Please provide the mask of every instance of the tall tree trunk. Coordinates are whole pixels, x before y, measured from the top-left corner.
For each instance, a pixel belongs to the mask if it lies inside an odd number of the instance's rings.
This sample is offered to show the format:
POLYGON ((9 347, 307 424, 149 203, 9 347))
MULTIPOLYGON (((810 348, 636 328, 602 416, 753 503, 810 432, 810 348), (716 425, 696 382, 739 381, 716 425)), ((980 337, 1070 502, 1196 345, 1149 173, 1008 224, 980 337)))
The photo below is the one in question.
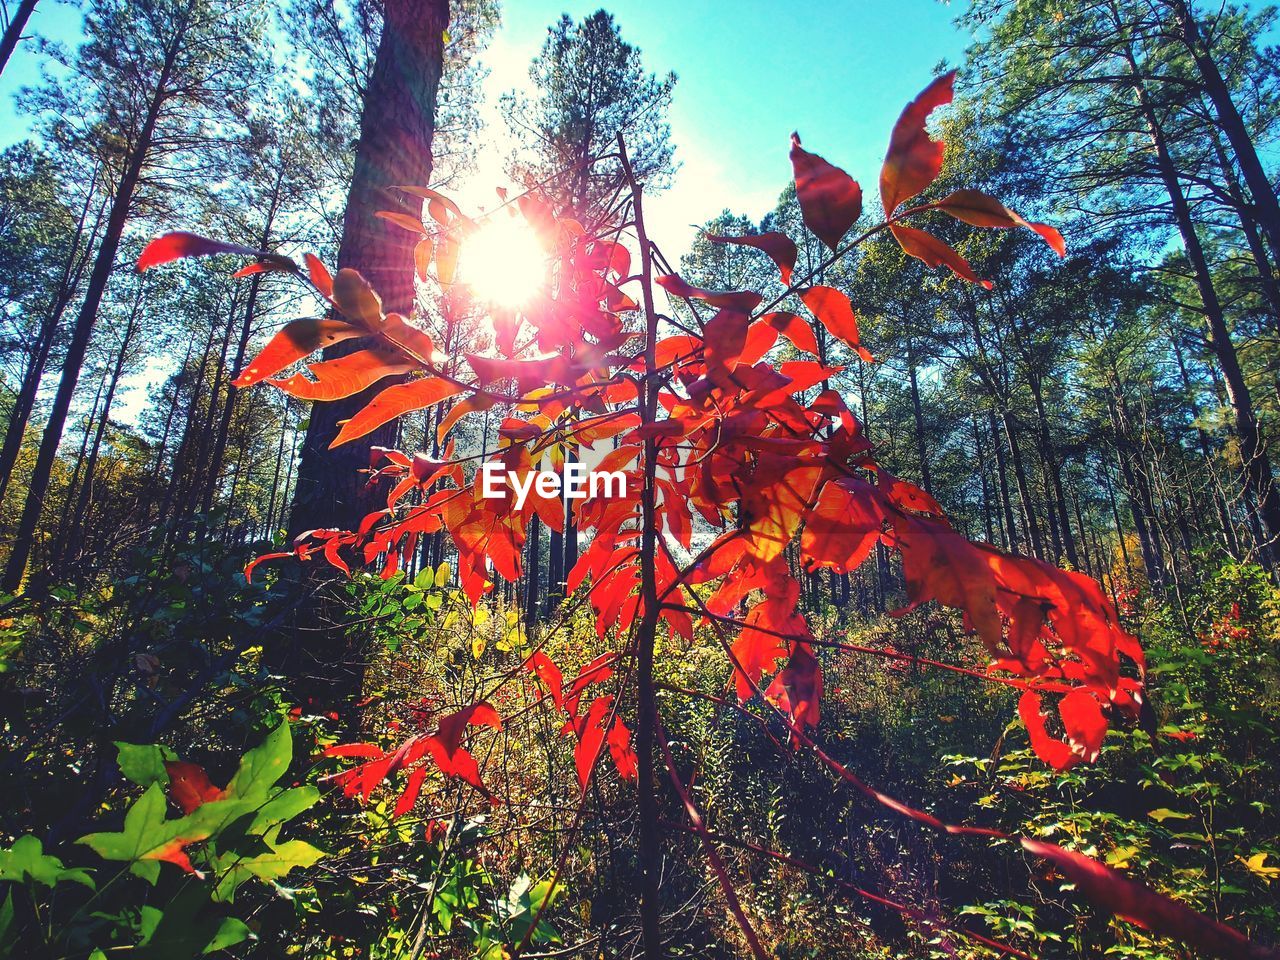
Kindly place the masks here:
POLYGON ((1020 502, 1020 507, 1024 528, 1029 535, 1033 557, 1044 560, 1044 547, 1027 476, 1016 433, 1013 428, 1012 417, 1007 411, 1001 411, 1001 418, 1005 436, 1007 440, 1020 502))
POLYGON ((22 583, 48 488, 57 451, 101 302, 111 275, 134 195, 148 156, 162 106, 169 95, 168 83, 178 53, 185 39, 185 25, 177 32, 166 53, 166 58, 137 139, 129 155, 112 200, 107 222, 63 364, 62 373, 42 439, 10 556, 0 583, 0 591, 15 592, 22 583))
POLYGON ((1209 130, 1227 191, 1238 212, 1239 221, 1256 268, 1263 295, 1270 307, 1273 317, 1273 326, 1280 332, 1280 286, 1277 282, 1271 260, 1259 231, 1254 208, 1248 201, 1238 181, 1235 170, 1226 153, 1216 129, 1209 130))
MULTIPOLYGON (((1245 487, 1255 496, 1268 544, 1280 537, 1280 491, 1275 484, 1270 463, 1262 443, 1259 427, 1242 369, 1214 287, 1206 256, 1195 229, 1192 213, 1154 108, 1140 79, 1137 64, 1130 53, 1130 63, 1134 78, 1133 85, 1156 152, 1157 163, 1172 205, 1174 216, 1193 272, 1208 326, 1208 338, 1224 380, 1245 471, 1245 487)), ((1267 233, 1276 249, 1280 249, 1280 221, 1278 216, 1276 234, 1267 233)), ((1268 187, 1267 192, 1274 207, 1275 197, 1268 187)), ((1260 221, 1265 228, 1268 221, 1260 216, 1260 221)))
POLYGON ((1001 438, 995 411, 989 411, 988 416, 988 424, 996 457, 998 489, 1000 496, 1000 503, 1003 515, 1007 549, 1015 553, 1019 551, 1019 543, 1014 518, 1008 480, 1008 472, 1004 445, 1001 438))
POLYGON ((1199 423, 1200 411, 1181 347, 1176 336, 1171 334, 1170 338, 1184 388, 1186 399, 1195 427, 1198 444, 1211 488, 1211 495, 1215 506, 1224 543, 1231 557, 1240 559, 1240 548, 1226 499, 1219 488, 1209 436, 1199 423))
POLYGON ((931 475, 925 442, 925 428, 919 389, 914 350, 908 345, 908 366, 910 393, 912 401, 915 432, 916 451, 919 463, 920 474, 923 487, 932 497, 933 493, 931 475))
POLYGON ((1055 543, 1065 554, 1068 563, 1074 569, 1080 569, 1080 559, 1072 532, 1062 479, 1060 457, 1050 431, 1047 412, 1043 397, 1043 384, 1039 377, 1031 377, 1031 387, 1036 409, 1038 443, 1049 488, 1048 492, 1054 508, 1053 513, 1055 520, 1055 543))
POLYGON ((4 496, 17 461, 61 319, 74 297, 95 239, 102 212, 100 207, 95 224, 86 237, 86 223, 97 185, 99 169, 95 169, 63 268, 58 290, 42 322, 34 352, 24 374, 6 430, 4 443, 0 451, 0 501, 4 496))
MULTIPOLYGON (((1252 199, 1257 221, 1266 235, 1273 250, 1280 251, 1280 203, 1258 154, 1247 126, 1232 97, 1230 89, 1221 73, 1188 0, 1170 0, 1186 46, 1193 58, 1201 77, 1204 91, 1214 107, 1220 127, 1227 136, 1252 199)), ((1274 528, 1270 531, 1273 537, 1280 531, 1274 528)))
POLYGON ((20 39, 28 21, 36 6, 38 0, 21 0, 10 21, 0 41, 0 74, 2 74, 20 39))
MULTIPOLYGON (((443 63, 443 38, 449 19, 449 0, 386 0, 383 6, 383 26, 371 77, 364 96, 359 139, 336 266, 358 270, 380 295, 384 312, 412 316, 416 299, 414 241, 410 233, 375 216, 380 210, 394 209, 420 218, 422 202, 392 189, 400 185, 427 185, 431 178, 436 99, 443 63)), ((397 427, 394 421, 354 442, 329 450, 339 425, 368 403, 385 382, 344 400, 313 405, 303 442, 288 533, 323 527, 356 529, 364 515, 377 508, 377 491, 366 490, 362 468, 367 468, 371 446, 392 446, 397 427)), ((300 630, 285 655, 283 672, 294 679, 295 693, 323 698, 345 714, 349 730, 358 728, 358 710, 353 707, 363 686, 365 657, 338 624, 323 628, 324 610, 316 603, 300 611, 300 630)), ((357 340, 324 351, 326 359, 335 359, 361 348, 357 340)))
MULTIPOLYGON (((384 311, 411 316, 415 302, 414 240, 408 232, 377 217, 376 212, 394 207, 416 218, 422 204, 391 189, 399 185, 427 185, 431 180, 436 98, 443 63, 443 34, 448 24, 449 0, 388 0, 384 5, 384 23, 371 78, 365 93, 359 139, 337 260, 338 267, 358 270, 381 296, 384 311)), ((384 383, 345 400, 314 405, 304 440, 291 521, 291 532, 320 527, 356 528, 375 502, 358 471, 367 466, 371 446, 388 445, 395 426, 388 425, 355 442, 328 450, 340 424, 369 402, 384 383)), ((356 340, 324 351, 329 360, 360 349, 356 340)))
POLYGON ((93 488, 98 458, 108 425, 112 405, 124 368, 136 329, 142 301, 143 283, 139 281, 120 347, 110 373, 106 393, 98 419, 93 441, 87 456, 84 472, 69 525, 53 555, 64 561, 75 558, 79 548, 83 531, 83 525, 93 497, 93 488))

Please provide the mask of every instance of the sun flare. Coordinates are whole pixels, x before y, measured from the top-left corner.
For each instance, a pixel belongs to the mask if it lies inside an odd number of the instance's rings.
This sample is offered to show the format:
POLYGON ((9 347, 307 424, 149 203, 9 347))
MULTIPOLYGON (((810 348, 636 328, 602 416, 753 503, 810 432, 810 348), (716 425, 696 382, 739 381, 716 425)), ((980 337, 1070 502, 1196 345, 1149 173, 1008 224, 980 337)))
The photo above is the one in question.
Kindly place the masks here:
POLYGON ((464 280, 477 298, 497 306, 512 309, 527 305, 545 284, 547 276, 547 253, 533 229, 521 218, 500 216, 483 224, 464 241, 461 253, 464 280))

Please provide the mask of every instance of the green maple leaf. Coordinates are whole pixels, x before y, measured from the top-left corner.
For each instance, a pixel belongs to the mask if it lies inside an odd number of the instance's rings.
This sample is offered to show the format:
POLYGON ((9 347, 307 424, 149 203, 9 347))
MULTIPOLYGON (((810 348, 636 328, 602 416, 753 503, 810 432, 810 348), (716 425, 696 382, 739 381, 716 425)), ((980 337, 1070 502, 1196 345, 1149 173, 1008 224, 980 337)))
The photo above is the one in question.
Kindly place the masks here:
POLYGON ((193 869, 184 850, 186 845, 209 838, 213 830, 198 820, 200 810, 191 816, 170 820, 166 819, 166 802, 163 786, 153 782, 126 813, 122 831, 116 832, 98 832, 81 838, 76 842, 86 844, 106 860, 134 862, 133 872, 154 884, 159 874, 159 862, 163 860, 175 863, 191 873, 193 869))
POLYGON ((80 869, 67 869, 59 858, 44 853, 41 839, 32 835, 26 835, 18 838, 9 850, 0 849, 0 881, 25 882, 27 879, 51 887, 64 880, 80 883, 92 889, 96 886, 87 870, 80 869))
POLYGON ((244 882, 253 877, 266 882, 276 881, 296 867, 309 867, 325 856, 325 852, 302 840, 278 841, 280 826, 276 825, 269 830, 262 837, 268 848, 267 852, 250 856, 243 856, 233 853, 222 854, 214 860, 213 868, 220 875, 212 896, 214 900, 225 901, 233 900, 237 888, 244 882))

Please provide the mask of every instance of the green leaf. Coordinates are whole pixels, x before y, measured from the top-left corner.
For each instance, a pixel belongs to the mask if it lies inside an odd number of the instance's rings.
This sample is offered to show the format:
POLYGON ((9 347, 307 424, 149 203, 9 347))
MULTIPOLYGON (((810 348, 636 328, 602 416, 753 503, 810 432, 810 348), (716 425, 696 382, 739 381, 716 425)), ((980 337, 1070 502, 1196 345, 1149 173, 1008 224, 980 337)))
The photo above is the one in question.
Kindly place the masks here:
POLYGON ((190 864, 184 851, 185 845, 209 838, 212 831, 206 823, 200 822, 202 812, 215 804, 207 804, 190 816, 172 820, 166 820, 166 801, 163 787, 154 782, 129 809, 121 832, 99 832, 82 837, 77 841, 90 847, 106 860, 134 862, 139 868, 133 872, 154 884, 159 872, 159 861, 168 860, 190 871, 190 864))
POLYGON ((207 944, 202 952, 206 954, 231 947, 253 937, 251 929, 242 921, 233 917, 228 917, 222 923, 213 939, 207 944))
POLYGON ((287 721, 283 721, 271 731, 259 746, 245 754, 235 775, 228 786, 229 795, 245 800, 265 800, 271 787, 283 776, 292 760, 292 748, 291 733, 287 721))
POLYGON ((59 858, 44 853, 41 839, 32 835, 25 835, 18 838, 9 850, 0 849, 0 880, 22 883, 28 880, 50 887, 64 880, 83 884, 91 889, 96 887, 88 871, 81 869, 67 869, 59 858))
POLYGON ((168 784, 169 778, 163 762, 178 760, 177 754, 165 747, 153 744, 141 745, 115 741, 118 753, 117 760, 122 775, 127 779, 145 788, 153 783, 168 784))
POLYGON ((1161 823, 1168 819, 1181 819, 1179 820, 1191 819, 1191 815, 1175 811, 1168 808, 1161 808, 1147 812, 1148 816, 1161 823))
POLYGON ((212 896, 217 901, 230 901, 234 899, 235 892, 242 883, 254 877, 267 882, 278 880, 296 867, 310 867, 325 855, 323 851, 302 840, 278 841, 279 827, 275 827, 263 836, 269 851, 252 857, 231 853, 216 857, 213 867, 220 876, 212 896))

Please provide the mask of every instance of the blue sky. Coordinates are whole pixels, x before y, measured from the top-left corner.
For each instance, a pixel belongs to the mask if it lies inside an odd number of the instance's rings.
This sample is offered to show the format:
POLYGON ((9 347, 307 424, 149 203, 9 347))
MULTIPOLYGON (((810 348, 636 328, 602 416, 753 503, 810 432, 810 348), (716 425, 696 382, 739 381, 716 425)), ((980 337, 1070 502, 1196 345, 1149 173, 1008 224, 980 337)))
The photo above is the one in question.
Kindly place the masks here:
MULTIPOLYGON (((682 169, 671 191, 649 204, 655 235, 671 254, 683 251, 691 235, 688 224, 701 223, 727 206, 758 217, 768 210, 790 175, 787 153, 789 132, 799 129, 807 148, 822 154, 870 186, 874 183, 890 127, 903 105, 926 84, 936 63, 959 60, 966 40, 951 24, 958 8, 932 0, 845 0, 841 2, 744 0, 738 3, 679 0, 618 0, 605 6, 614 13, 626 39, 642 48, 649 69, 680 75, 670 121, 682 169)), ((498 93, 527 83, 527 66, 542 44, 548 26, 564 11, 579 20, 602 4, 507 0, 500 29, 486 58, 492 72, 487 83, 487 137, 504 138, 495 107, 498 93)), ((0 80, 0 143, 11 143, 26 135, 26 120, 14 111, 13 94, 23 85, 38 81, 39 65, 29 41, 24 41, 0 80)), ((79 32, 80 11, 57 0, 41 0, 30 26, 45 36, 74 46, 79 32)), ((484 203, 503 178, 498 160, 508 152, 502 148, 481 151, 486 160, 465 192, 484 203)))
MULTIPOLYGON (((621 0, 605 5, 615 16, 625 39, 641 48, 648 68, 658 73, 674 69, 679 77, 670 121, 682 169, 671 191, 649 204, 657 239, 671 254, 684 250, 692 233, 687 225, 704 222, 727 206, 758 218, 768 210, 791 175, 788 153, 790 132, 798 129, 806 147, 843 167, 869 187, 875 182, 891 126, 904 105, 928 82, 939 60, 959 61, 966 43, 952 22, 960 8, 931 0, 890 0, 693 2, 686 0, 621 0)), ((541 46, 548 26, 563 11, 578 20, 603 4, 524 2, 507 3, 502 26, 489 54, 491 89, 503 89, 527 83, 527 64, 541 46)))

